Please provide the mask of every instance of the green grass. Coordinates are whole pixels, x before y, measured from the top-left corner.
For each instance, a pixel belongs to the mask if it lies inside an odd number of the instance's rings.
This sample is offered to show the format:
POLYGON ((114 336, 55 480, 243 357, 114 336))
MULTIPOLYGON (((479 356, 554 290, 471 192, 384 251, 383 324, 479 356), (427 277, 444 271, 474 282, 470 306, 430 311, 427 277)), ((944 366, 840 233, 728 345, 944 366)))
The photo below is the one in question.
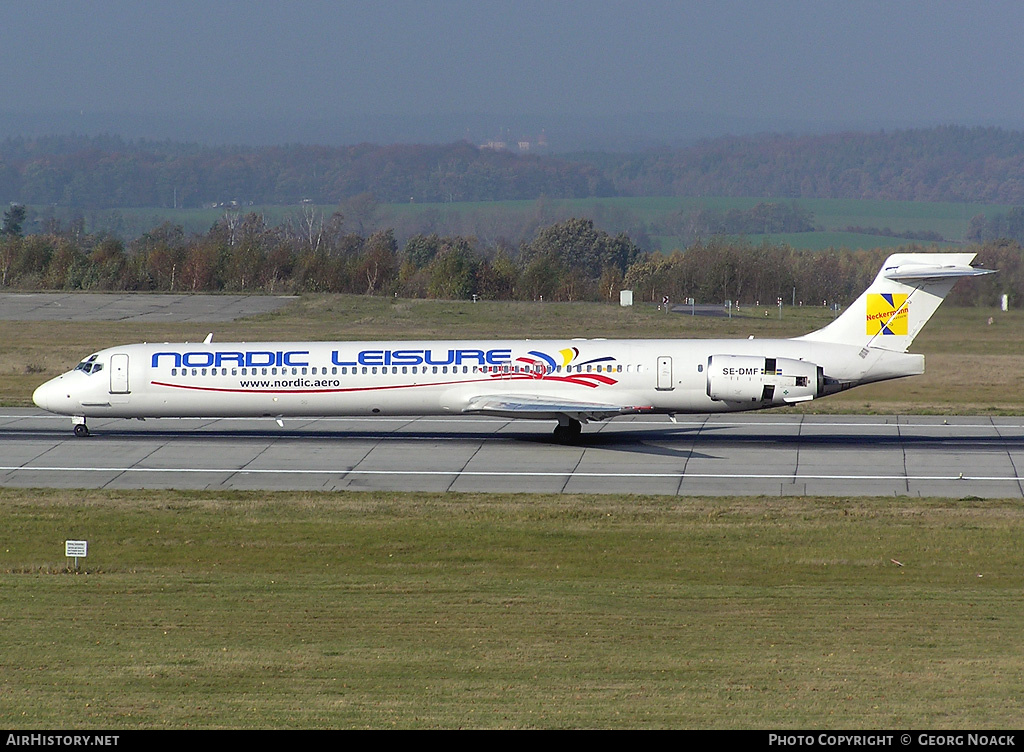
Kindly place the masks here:
POLYGON ((794 248, 813 251, 831 249, 862 249, 885 248, 895 249, 915 244, 928 248, 951 248, 960 244, 951 242, 917 241, 902 238, 840 231, 822 231, 803 233, 781 233, 756 236, 753 239, 759 242, 763 240, 771 243, 788 245, 794 248))
MULTIPOLYGON (((946 202, 908 202, 846 199, 796 199, 799 205, 813 212, 816 224, 823 229, 819 232, 767 236, 774 242, 785 242, 798 249, 818 250, 829 247, 864 248, 891 247, 913 242, 885 236, 847 233, 847 227, 869 227, 897 232, 935 231, 952 244, 963 242, 971 217, 977 214, 1007 213, 1011 206, 994 204, 974 205, 946 202)), ((459 218, 490 217, 495 220, 514 215, 533 216, 546 211, 591 214, 602 209, 611 211, 607 216, 613 222, 620 212, 629 212, 645 223, 655 223, 675 212, 704 208, 720 210, 748 209, 763 201, 789 202, 794 199, 767 197, 627 197, 564 200, 506 201, 466 203, 381 205, 377 222, 402 222, 429 212, 433 221, 450 222, 459 227, 459 218)), ((187 233, 205 233, 224 213, 218 209, 125 209, 116 210, 129 236, 139 235, 166 221, 182 224, 187 233)), ((299 217, 298 206, 260 206, 241 209, 262 213, 273 226, 299 217)), ((655 239, 663 251, 680 247, 680 239, 660 236, 655 239)), ((319 206, 326 217, 337 210, 337 206, 319 206)), ((754 235, 750 238, 757 243, 765 236, 754 235)))
POLYGON ((1015 728, 1021 716, 1024 555, 1018 541, 1024 510, 1019 502, 909 499, 678 499, 590 496, 50 491, 20 491, 0 489, 0 623, 6 648, 0 653, 0 723, 9 728, 782 728, 1015 728), (88 538, 89 556, 78 574, 65 568, 63 540, 88 538))

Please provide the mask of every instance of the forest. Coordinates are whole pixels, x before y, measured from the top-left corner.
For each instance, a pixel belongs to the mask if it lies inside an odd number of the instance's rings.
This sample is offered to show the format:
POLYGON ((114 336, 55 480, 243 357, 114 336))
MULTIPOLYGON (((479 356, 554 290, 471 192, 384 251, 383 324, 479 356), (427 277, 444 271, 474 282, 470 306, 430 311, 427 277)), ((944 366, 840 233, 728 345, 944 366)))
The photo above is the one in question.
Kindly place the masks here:
MULTIPOLYGON (((638 301, 760 302, 776 301, 845 305, 869 283, 886 251, 799 251, 783 243, 749 241, 746 234, 806 232, 815 229, 814 215, 796 201, 806 197, 933 201, 1024 203, 1024 134, 993 128, 943 127, 867 134, 783 135, 715 139, 686 148, 630 154, 518 154, 469 144, 242 147, 128 141, 116 136, 9 138, 0 143, 0 199, 8 204, 0 231, 0 290, 30 289, 264 293, 321 292, 461 299, 617 300, 619 289, 632 289, 638 301), (514 199, 537 201, 536 210, 489 233, 382 226, 372 220, 385 203, 504 201, 514 199), (599 220, 544 212, 546 197, 693 196, 770 196, 749 209, 683 208, 661 220, 664 226, 644 226, 607 208, 599 220), (213 207, 219 218, 203 233, 164 220, 128 239, 108 229, 87 229, 82 212, 107 207, 213 207), (648 230, 684 239, 674 252, 656 252, 648 230), (276 223, 247 206, 254 203, 290 207, 286 218, 276 223)), ((963 304, 994 305, 1005 292, 1014 304, 1024 303, 1024 208, 1012 208, 1004 214, 974 216, 967 234, 980 263, 1002 274, 957 287, 953 297, 963 304)), ((904 232, 910 250, 943 238, 933 233, 904 232)))
MULTIPOLYGON (((785 244, 753 243, 746 238, 715 236, 669 254, 645 252, 625 234, 612 235, 595 227, 592 220, 575 218, 539 228, 531 240, 516 246, 461 236, 415 235, 400 246, 392 230, 380 230, 366 235, 345 231, 341 215, 326 217, 310 210, 302 221, 271 226, 261 214, 226 213, 207 233, 187 235, 179 225, 164 223, 127 244, 115 236, 83 233, 76 227, 51 227, 48 232, 26 235, 16 232, 17 211, 6 211, 0 239, 0 290, 58 290, 267 293, 328 292, 420 298, 574 301, 578 300, 617 301, 621 289, 632 289, 637 302, 657 302, 667 295, 675 303, 691 297, 702 303, 770 304, 780 297, 788 304, 848 305, 870 282, 888 251, 798 251, 785 244)), ((1016 241, 998 238, 968 248, 979 253, 976 263, 1001 273, 957 286, 951 298, 961 305, 998 305, 1001 294, 1008 294, 1014 306, 1024 302, 1024 251, 1016 241)))
POLYGON ((128 140, 115 136, 59 136, 40 138, 8 138, 0 142, 0 202, 85 209, 147 207, 178 208, 223 205, 333 205, 360 194, 372 193, 381 203, 490 201, 627 196, 758 196, 772 199, 839 198, 1010 204, 1024 204, 1024 133, 992 128, 947 126, 886 132, 730 137, 704 141, 682 149, 662 149, 636 153, 522 154, 462 142, 444 145, 391 145, 238 147, 128 140))

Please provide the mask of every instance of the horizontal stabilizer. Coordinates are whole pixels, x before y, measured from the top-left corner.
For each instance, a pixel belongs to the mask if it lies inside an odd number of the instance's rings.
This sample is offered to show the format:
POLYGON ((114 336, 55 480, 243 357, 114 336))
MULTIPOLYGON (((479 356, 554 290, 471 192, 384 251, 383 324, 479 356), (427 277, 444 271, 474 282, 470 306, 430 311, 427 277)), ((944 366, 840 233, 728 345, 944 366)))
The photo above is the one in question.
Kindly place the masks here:
POLYGON ((980 276, 995 273, 995 270, 977 268, 966 264, 943 264, 905 263, 883 269, 883 276, 888 279, 902 282, 936 280, 980 276))

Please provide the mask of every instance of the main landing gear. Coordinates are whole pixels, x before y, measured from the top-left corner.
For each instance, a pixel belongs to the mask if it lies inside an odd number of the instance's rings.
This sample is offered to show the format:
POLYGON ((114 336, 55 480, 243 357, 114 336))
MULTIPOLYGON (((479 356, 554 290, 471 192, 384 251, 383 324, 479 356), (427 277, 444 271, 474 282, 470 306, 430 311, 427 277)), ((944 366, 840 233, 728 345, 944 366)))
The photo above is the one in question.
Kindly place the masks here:
POLYGON ((568 422, 560 422, 555 428, 553 434, 555 440, 560 443, 572 443, 576 441, 581 434, 581 425, 580 421, 573 419, 567 419, 568 422))
POLYGON ((87 437, 91 434, 87 425, 86 426, 85 418, 73 417, 74 424, 73 429, 76 437, 87 437))

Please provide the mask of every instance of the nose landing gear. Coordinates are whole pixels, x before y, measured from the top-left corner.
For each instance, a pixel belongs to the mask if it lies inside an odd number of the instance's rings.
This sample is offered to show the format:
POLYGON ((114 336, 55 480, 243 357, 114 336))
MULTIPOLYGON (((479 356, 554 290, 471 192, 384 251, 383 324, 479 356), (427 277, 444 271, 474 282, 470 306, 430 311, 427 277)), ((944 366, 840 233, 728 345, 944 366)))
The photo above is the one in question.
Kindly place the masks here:
POLYGON ((73 418, 74 424, 73 429, 76 437, 88 437, 90 433, 89 429, 85 422, 85 418, 77 418, 73 418))

